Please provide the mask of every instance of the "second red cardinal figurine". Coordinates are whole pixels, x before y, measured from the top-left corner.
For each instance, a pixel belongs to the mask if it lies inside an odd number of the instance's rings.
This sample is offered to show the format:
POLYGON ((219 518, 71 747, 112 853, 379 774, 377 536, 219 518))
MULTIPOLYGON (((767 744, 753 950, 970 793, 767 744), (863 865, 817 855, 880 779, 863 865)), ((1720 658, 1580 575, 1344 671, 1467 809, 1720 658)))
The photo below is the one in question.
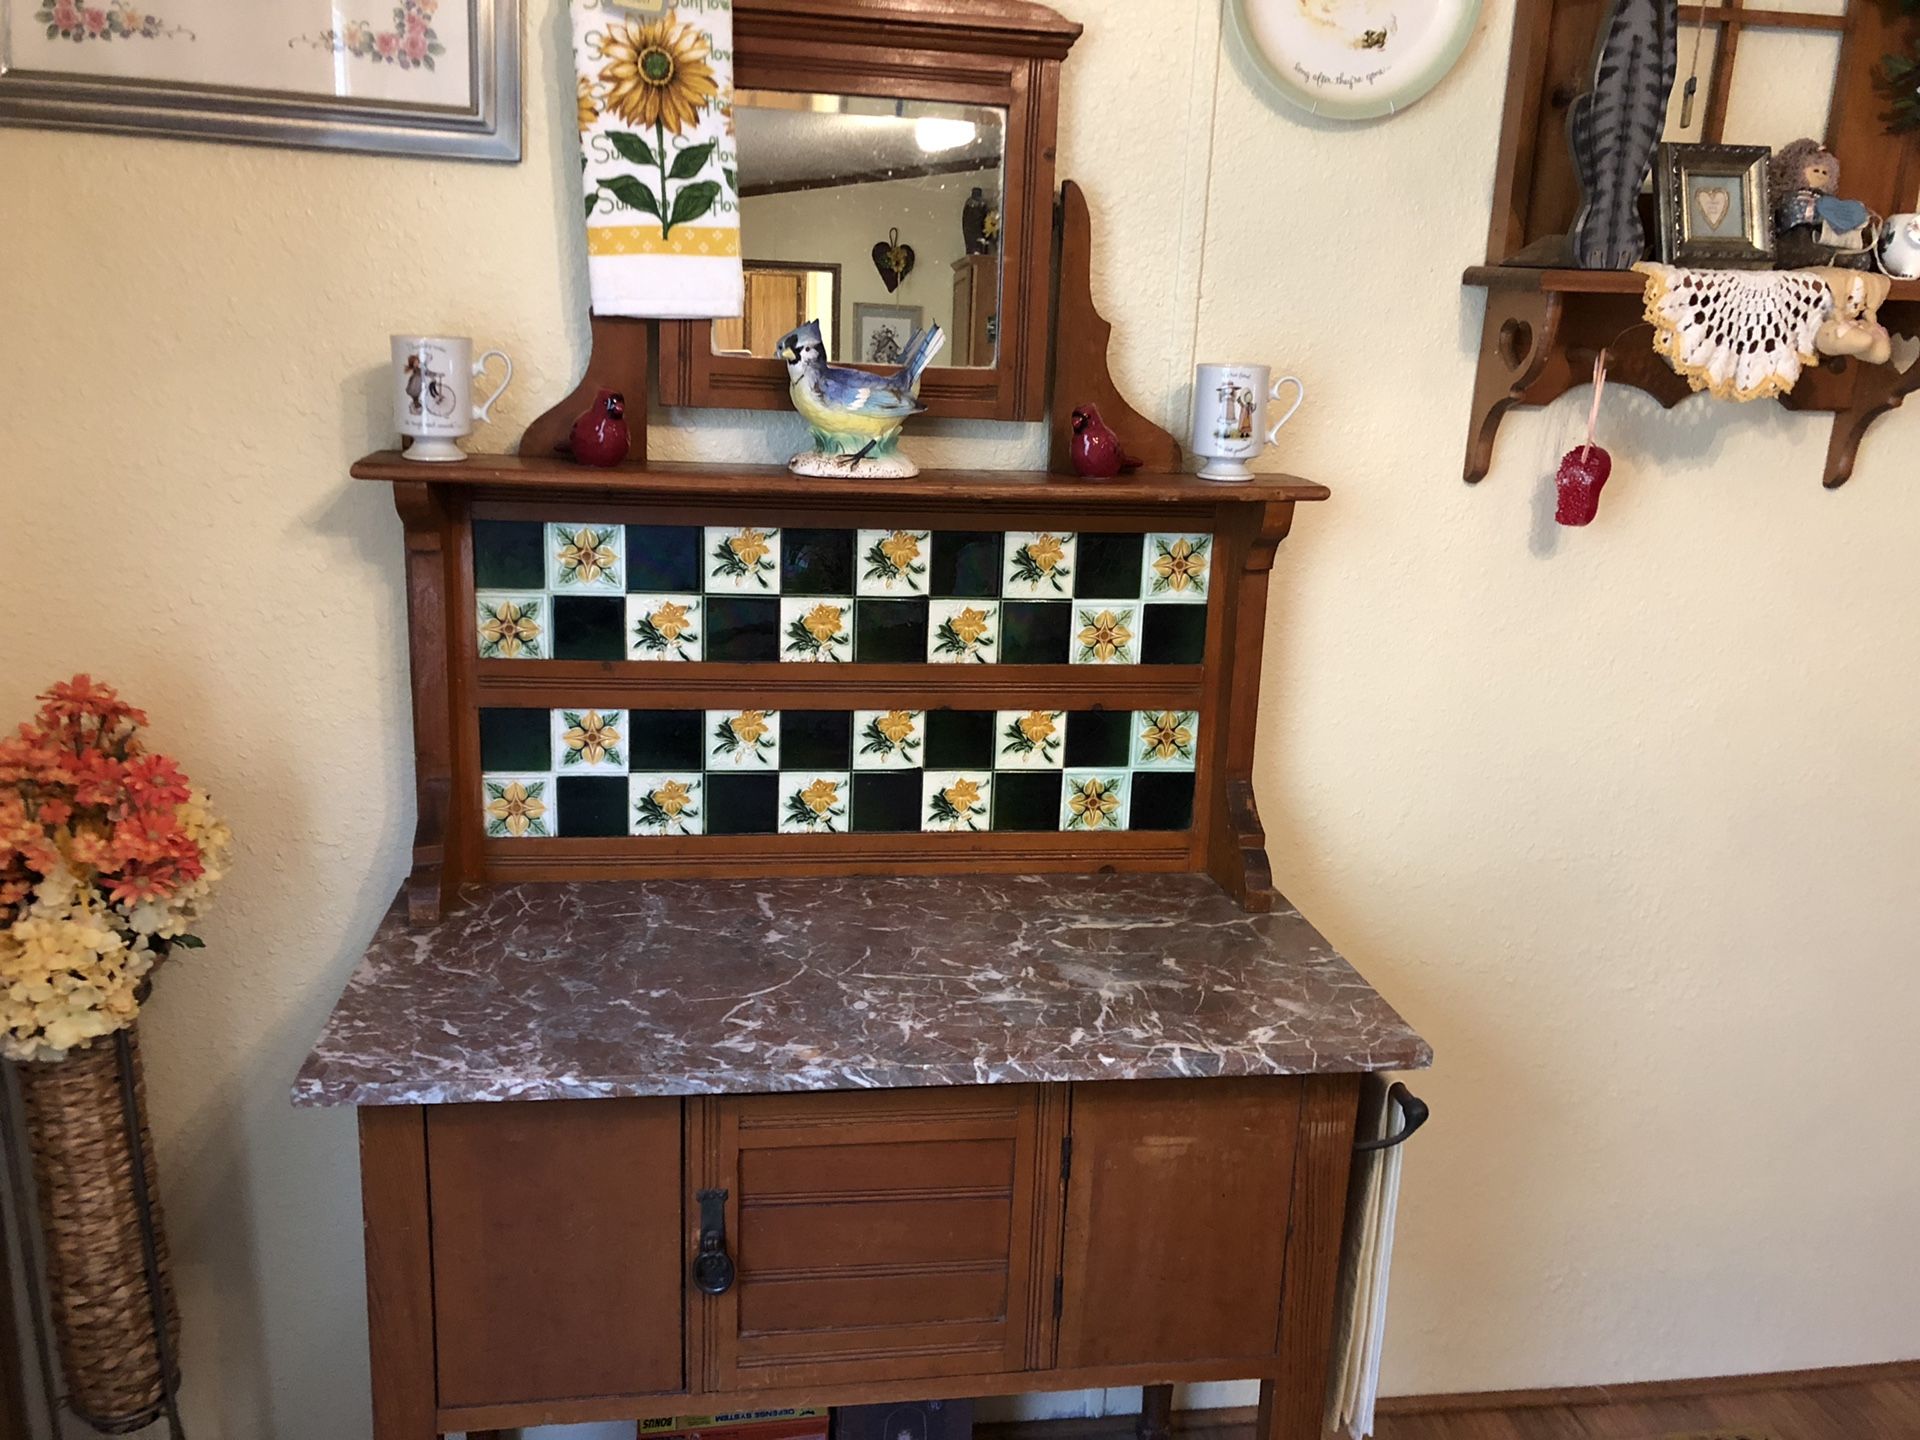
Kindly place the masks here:
POLYGON ((600 467, 614 466, 626 459, 630 448, 629 428, 624 418, 624 397, 619 393, 604 388, 599 390, 592 404, 576 420, 570 433, 570 454, 575 462, 600 467))
POLYGON ((1126 452, 1120 437, 1104 422, 1095 404, 1086 404, 1075 408, 1072 413, 1072 435, 1069 448, 1069 457, 1076 473, 1088 478, 1111 478, 1125 471, 1138 468, 1142 462, 1126 452))

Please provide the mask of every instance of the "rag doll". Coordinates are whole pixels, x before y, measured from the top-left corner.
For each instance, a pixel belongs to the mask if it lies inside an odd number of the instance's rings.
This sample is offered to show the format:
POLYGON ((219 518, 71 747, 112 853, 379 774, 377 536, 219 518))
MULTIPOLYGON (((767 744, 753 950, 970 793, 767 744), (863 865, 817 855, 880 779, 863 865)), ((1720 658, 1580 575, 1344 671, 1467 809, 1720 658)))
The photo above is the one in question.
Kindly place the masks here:
POLYGON ((1841 177, 1838 157, 1810 137, 1793 141, 1774 154, 1769 167, 1770 190, 1773 198, 1778 262, 1785 269, 1825 263, 1870 270, 1878 218, 1864 202, 1839 198, 1835 193, 1841 177))

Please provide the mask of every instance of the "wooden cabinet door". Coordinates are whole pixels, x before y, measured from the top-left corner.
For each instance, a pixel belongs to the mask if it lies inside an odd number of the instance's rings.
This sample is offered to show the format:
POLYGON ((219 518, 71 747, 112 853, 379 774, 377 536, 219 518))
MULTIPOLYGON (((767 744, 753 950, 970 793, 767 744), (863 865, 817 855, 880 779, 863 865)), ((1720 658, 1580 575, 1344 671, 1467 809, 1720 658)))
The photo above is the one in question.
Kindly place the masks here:
POLYGON ((431 1106, 427 1129, 439 1404, 443 1406, 496 1405, 679 1390, 683 1387, 681 1103, 669 1098, 431 1106))
POLYGON ((1044 1248, 1044 1215, 1058 1228, 1058 1131, 1051 1166, 1037 1165, 1041 1116, 1059 1111, 1039 1102, 1035 1086, 986 1087, 745 1097, 709 1102, 708 1187, 727 1189, 727 1235, 739 1271, 732 1289, 706 1303, 704 1325, 711 1350, 711 1382, 725 1389, 978 1373, 1025 1368, 1032 1313, 1051 1298, 1052 1269, 1036 1280, 1034 1251, 1044 1248))
POLYGON ((1288 1210, 1303 1089, 1292 1079, 1085 1083, 1074 1086, 1070 1109, 1071 1159, 1067 1191, 1058 1364, 1066 1367, 1270 1357, 1277 1348, 1288 1210))

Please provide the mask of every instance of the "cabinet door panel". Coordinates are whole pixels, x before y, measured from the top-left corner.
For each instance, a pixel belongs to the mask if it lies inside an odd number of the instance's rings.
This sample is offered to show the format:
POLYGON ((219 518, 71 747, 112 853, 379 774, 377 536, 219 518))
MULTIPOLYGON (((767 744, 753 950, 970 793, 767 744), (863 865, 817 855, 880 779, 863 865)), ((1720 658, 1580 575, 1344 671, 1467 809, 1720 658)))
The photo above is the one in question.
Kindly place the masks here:
POLYGON ((1072 1139, 1058 1364, 1068 1366, 1268 1357, 1277 1349, 1286 1229, 1301 1093, 1296 1080, 1111 1082, 1074 1087, 1069 1123, 1072 1139))
POLYGON ((683 1385, 680 1111, 678 1100, 627 1099, 434 1107, 427 1118, 440 1402, 443 1406, 511 1404, 678 1390, 683 1385))
MULTIPOLYGON (((1034 1206, 1046 1203, 1035 1161, 1037 1115, 1033 1087, 997 1087, 741 1098, 716 1102, 718 1142, 708 1185, 728 1189, 728 1227, 739 1275, 732 1290, 714 1300, 706 1321, 716 1331, 720 1382, 728 1388, 990 1372, 1023 1367, 1033 1278, 1034 1206)), ((1048 1181, 1057 1192, 1057 1163, 1048 1181)))

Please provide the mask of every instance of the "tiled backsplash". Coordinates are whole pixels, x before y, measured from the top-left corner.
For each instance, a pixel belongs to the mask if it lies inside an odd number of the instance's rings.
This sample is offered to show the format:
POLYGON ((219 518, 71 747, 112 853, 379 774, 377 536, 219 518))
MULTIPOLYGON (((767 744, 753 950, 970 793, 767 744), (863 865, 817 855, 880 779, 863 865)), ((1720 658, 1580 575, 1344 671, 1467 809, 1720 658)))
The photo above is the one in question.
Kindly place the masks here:
POLYGON ((549 523, 477 520, 473 523, 477 641, 482 659, 654 660, 659 661, 1193 665, 1203 661, 1213 537, 1198 533, 1084 533, 618 525, 579 520, 549 523))
POLYGON ((854 833, 941 831, 1179 831, 1192 826, 1199 720, 1194 711, 934 710, 598 710, 584 707, 555 710, 484 708, 479 712, 484 824, 491 837, 854 833))

